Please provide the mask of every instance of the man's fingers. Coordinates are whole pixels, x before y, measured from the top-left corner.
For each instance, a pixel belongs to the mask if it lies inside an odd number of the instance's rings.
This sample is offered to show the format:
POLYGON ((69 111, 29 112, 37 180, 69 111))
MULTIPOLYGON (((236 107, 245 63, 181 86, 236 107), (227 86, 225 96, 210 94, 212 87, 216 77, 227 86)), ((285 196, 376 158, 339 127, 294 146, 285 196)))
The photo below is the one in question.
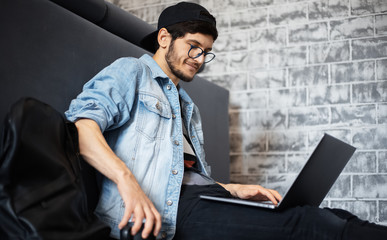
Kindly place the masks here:
POLYGON ((127 208, 126 206, 125 210, 124 215, 118 227, 120 228, 118 229, 121 229, 127 225, 127 223, 128 223, 133 211, 131 208, 127 208))
POLYGON ((137 207, 134 212, 134 223, 131 230, 131 234, 133 235, 137 234, 137 233, 141 228, 143 222, 144 216, 143 210, 140 207, 140 209, 137 207))
POLYGON ((266 189, 264 189, 263 192, 264 194, 272 203, 277 204, 278 204, 278 202, 274 195, 273 196, 272 192, 266 189))
POLYGON ((144 239, 148 238, 148 237, 152 230, 154 225, 154 217, 153 212, 148 208, 150 207, 147 207, 144 209, 145 213, 145 221, 144 228, 142 232, 142 238, 144 239))
POLYGON ((277 191, 269 189, 269 190, 279 202, 280 201, 282 200, 282 197, 277 191))
POLYGON ((156 209, 157 208, 152 208, 152 211, 155 217, 155 219, 153 235, 156 236, 158 235, 161 229, 162 223, 161 215, 159 213, 156 209))

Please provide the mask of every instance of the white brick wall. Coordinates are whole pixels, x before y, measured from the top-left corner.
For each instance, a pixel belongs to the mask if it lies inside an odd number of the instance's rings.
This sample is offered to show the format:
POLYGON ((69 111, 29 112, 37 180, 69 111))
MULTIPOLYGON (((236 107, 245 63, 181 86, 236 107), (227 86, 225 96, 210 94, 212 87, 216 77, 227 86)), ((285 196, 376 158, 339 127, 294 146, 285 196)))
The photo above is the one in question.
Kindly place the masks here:
MULTIPOLYGON (((387 1, 383 0, 196 0, 216 16, 220 35, 213 47, 217 57, 200 75, 211 81, 230 90, 230 134, 231 178, 233 182, 252 183, 276 188, 283 194, 325 131, 356 146, 358 150, 328 195, 322 206, 337 207, 347 209, 370 221, 387 224, 387 1)), ((166 7, 177 2, 172 0, 111 0, 112 2, 152 24, 156 25, 159 13, 166 7)))

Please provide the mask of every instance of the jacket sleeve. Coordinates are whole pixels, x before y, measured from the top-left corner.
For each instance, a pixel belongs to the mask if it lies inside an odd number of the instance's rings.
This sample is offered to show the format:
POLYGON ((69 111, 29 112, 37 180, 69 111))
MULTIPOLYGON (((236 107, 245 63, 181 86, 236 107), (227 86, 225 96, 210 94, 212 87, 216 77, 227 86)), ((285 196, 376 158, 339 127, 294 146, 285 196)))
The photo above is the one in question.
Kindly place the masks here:
POLYGON ((140 70, 140 64, 133 58, 121 58, 112 63, 112 64, 104 69, 84 85, 83 90, 77 97, 71 101, 69 109, 64 113, 68 120, 74 122, 82 118, 86 118, 94 120, 99 126, 102 132, 106 130, 110 130, 121 126, 127 122, 130 118, 133 105, 135 101, 136 89, 137 88, 140 70))

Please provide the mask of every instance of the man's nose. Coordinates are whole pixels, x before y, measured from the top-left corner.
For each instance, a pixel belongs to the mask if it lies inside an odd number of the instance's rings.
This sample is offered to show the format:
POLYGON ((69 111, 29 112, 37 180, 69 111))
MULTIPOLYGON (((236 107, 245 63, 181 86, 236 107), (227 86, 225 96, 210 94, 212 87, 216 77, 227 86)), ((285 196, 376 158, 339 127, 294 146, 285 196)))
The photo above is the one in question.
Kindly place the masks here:
POLYGON ((205 60, 205 56, 206 55, 202 54, 198 57, 194 59, 200 64, 203 64, 205 60))

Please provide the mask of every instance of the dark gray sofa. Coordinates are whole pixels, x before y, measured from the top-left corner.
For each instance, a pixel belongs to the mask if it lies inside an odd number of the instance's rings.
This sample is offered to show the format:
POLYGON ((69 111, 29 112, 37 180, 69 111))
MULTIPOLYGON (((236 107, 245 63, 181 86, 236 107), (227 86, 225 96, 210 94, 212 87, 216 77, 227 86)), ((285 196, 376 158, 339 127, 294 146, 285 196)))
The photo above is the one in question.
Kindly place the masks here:
MULTIPOLYGON (((0 77, 1 81, 0 94, 0 122, 4 119, 12 104, 22 97, 34 97, 52 106, 60 112, 64 112, 73 98, 81 91, 83 84, 103 68, 118 58, 128 56, 138 57, 147 52, 138 46, 142 37, 154 30, 152 26, 110 3, 98 0, 0 0, 0 77)), ((213 177, 219 181, 228 183, 229 179, 228 103, 228 91, 207 81, 199 76, 191 83, 182 85, 190 94, 201 111, 205 138, 206 142, 205 148, 208 163, 212 166, 213 177)))

